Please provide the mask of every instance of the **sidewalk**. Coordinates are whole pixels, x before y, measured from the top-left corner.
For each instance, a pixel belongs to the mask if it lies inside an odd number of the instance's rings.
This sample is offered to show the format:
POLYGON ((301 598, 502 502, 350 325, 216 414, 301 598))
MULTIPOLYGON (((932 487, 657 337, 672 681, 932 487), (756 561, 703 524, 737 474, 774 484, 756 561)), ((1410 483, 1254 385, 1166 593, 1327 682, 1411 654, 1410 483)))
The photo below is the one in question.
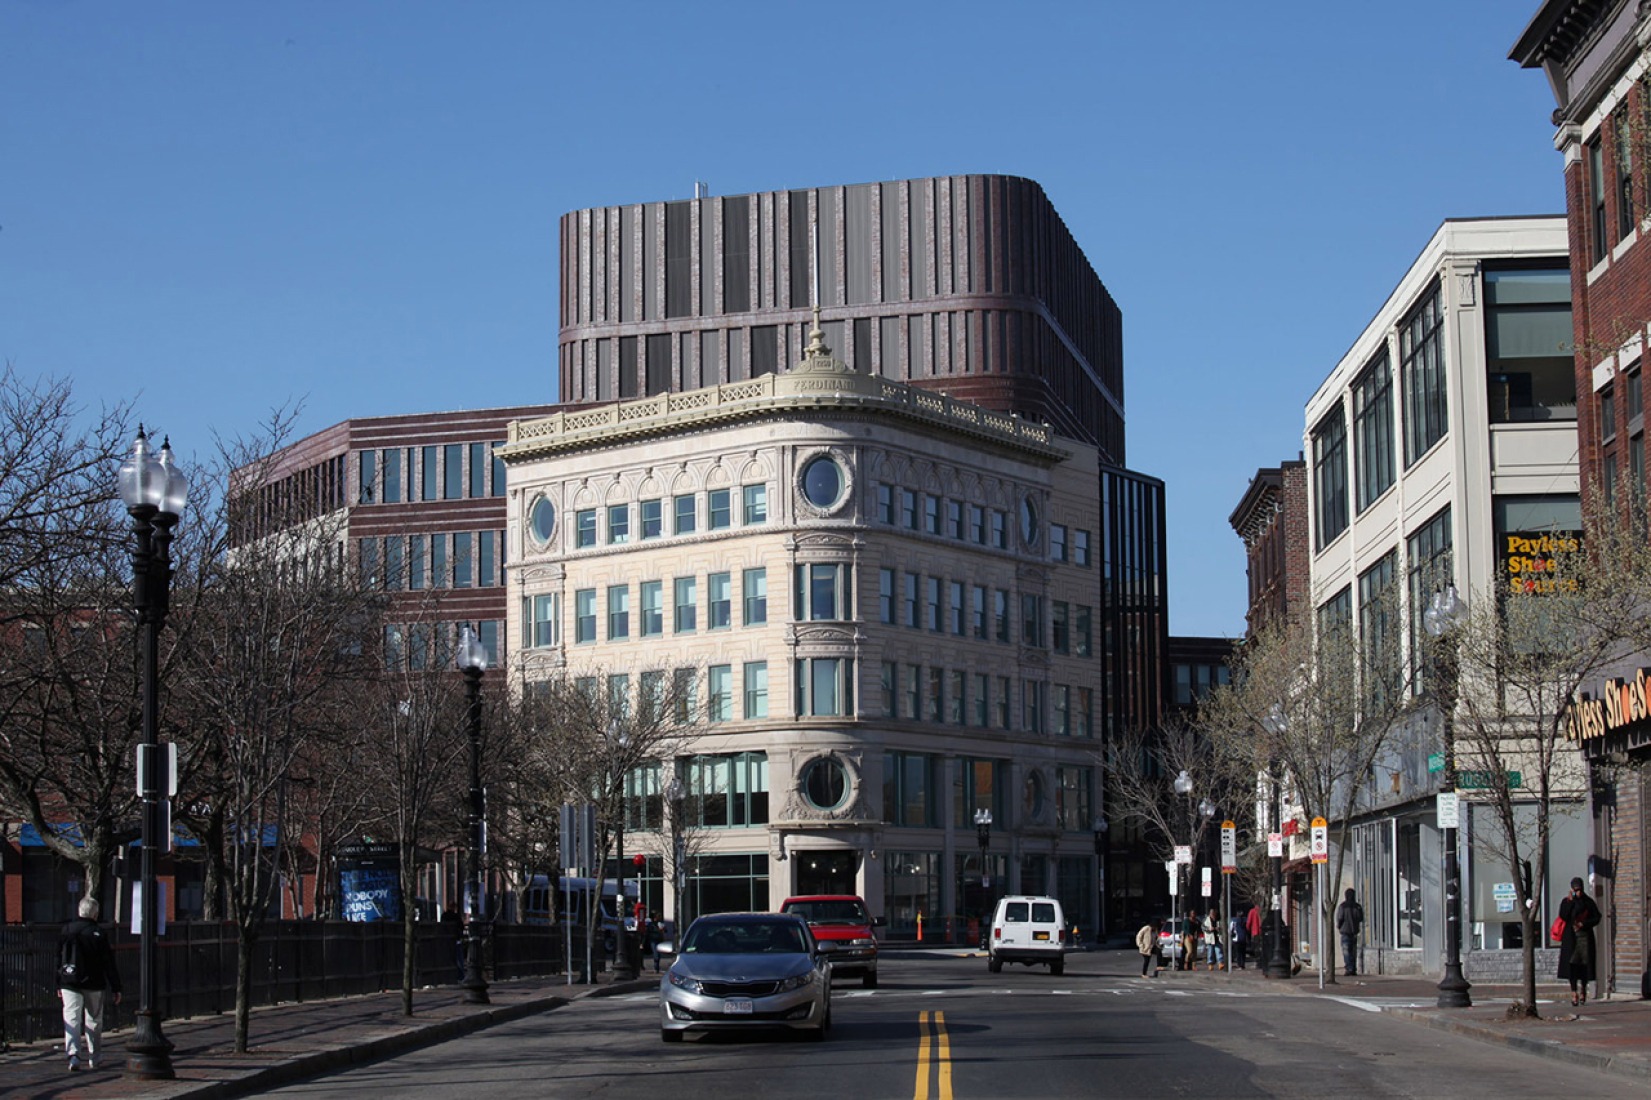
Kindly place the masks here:
POLYGON ((60 1042, 24 1045, 0 1055, 0 1096, 50 1098, 199 1098, 203 1100, 253 1095, 302 1078, 429 1046, 500 1023, 552 1009, 576 999, 656 987, 658 979, 649 971, 636 982, 614 983, 606 972, 596 985, 566 985, 560 977, 500 981, 489 985, 490 1005, 463 1005, 463 991, 454 985, 415 990, 413 1017, 403 1016, 400 992, 257 1008, 251 1014, 248 1054, 234 1054, 234 1015, 165 1021, 163 1028, 173 1047, 174 1080, 145 1082, 124 1075, 125 1048, 129 1027, 105 1033, 100 1070, 69 1073, 60 1042))
MULTIPOLYGON (((1176 983, 1194 981, 1201 987, 1220 988, 1228 982, 1267 987, 1267 991, 1374 1001, 1384 1012, 1449 1032, 1651 1084, 1651 1002, 1623 995, 1572 1008, 1566 984, 1538 980, 1537 997, 1541 1019, 1508 1019, 1509 1007, 1524 994, 1518 985, 1474 985, 1470 991, 1473 1007, 1462 1009, 1437 1008, 1437 979, 1424 976, 1340 975, 1320 989, 1317 971, 1304 970, 1288 980, 1268 979, 1254 961, 1245 969, 1226 973, 1165 971, 1155 980, 1176 983)), ((1130 951, 1130 959, 1138 965, 1139 956, 1130 951)))

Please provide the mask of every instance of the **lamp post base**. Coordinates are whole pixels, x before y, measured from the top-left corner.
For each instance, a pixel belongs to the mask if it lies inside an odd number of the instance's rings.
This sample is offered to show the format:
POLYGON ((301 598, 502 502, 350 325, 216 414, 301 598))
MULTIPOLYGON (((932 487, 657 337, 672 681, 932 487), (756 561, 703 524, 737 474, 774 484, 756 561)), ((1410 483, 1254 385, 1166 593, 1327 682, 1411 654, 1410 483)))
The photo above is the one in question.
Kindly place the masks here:
POLYGON ((1466 979, 1462 971, 1460 962, 1447 962, 1444 976, 1438 985, 1437 1008, 1465 1008, 1472 1007, 1472 1002, 1469 992, 1471 985, 1466 979))
POLYGON ((1288 979, 1292 977, 1292 965, 1289 959, 1275 956, 1267 961, 1264 973, 1267 978, 1288 979))
POLYGON ((466 959, 465 972, 461 987, 464 991, 461 1003, 470 1004, 489 1004, 488 985, 483 972, 482 955, 482 945, 483 933, 471 929, 466 946, 466 959))
POLYGON ((630 981, 638 978, 638 964, 637 955, 633 951, 633 936, 627 931, 621 931, 618 938, 613 978, 617 981, 630 981))
POLYGON ((126 1044, 128 1055, 125 1065, 125 1076, 145 1080, 175 1080, 175 1073, 170 1056, 174 1045, 162 1034, 159 1012, 140 1010, 135 1015, 133 1035, 126 1044))

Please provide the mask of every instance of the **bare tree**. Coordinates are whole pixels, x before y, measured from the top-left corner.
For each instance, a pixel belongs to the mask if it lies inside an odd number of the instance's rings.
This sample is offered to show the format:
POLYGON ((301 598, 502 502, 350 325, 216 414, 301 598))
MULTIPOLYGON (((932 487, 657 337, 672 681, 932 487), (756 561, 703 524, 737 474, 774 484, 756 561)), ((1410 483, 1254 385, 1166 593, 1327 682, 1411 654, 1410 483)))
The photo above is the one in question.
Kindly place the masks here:
POLYGON ((52 853, 81 867, 87 894, 98 895, 111 857, 122 842, 136 834, 135 794, 128 767, 139 732, 132 604, 125 518, 115 497, 116 470, 129 440, 128 407, 121 405, 86 417, 66 381, 23 379, 8 363, 0 373, 0 810, 32 825, 52 853))

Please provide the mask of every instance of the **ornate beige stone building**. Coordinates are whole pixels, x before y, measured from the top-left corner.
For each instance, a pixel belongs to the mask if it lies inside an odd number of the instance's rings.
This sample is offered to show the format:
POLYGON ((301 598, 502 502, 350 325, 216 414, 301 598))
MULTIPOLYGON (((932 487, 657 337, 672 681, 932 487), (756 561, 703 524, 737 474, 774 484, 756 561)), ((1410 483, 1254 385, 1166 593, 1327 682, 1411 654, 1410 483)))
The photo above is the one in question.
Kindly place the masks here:
MULTIPOLYGON (((1096 925, 1099 762, 1101 461, 1096 446, 1057 436, 1051 428, 848 367, 831 355, 816 327, 802 364, 788 372, 518 421, 498 453, 508 467, 508 673, 515 687, 565 674, 616 697, 692 676, 699 724, 677 757, 631 778, 639 804, 680 780, 696 841, 683 912, 774 907, 792 892, 860 892, 897 934, 962 939, 993 896, 1010 891, 1057 893, 1086 929, 1096 925), (977 811, 992 818, 983 869, 977 811)), ((627 832, 625 856, 646 854, 649 901, 670 912, 677 900, 661 873, 659 835, 627 832)))

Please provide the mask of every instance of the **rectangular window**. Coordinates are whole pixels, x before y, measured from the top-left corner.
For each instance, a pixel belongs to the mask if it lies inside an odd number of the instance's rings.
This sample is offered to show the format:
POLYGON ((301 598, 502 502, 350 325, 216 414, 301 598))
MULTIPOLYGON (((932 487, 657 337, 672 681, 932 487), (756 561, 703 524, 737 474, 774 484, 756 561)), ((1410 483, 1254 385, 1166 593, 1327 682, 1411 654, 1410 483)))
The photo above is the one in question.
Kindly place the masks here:
POLYGON ((616 545, 628 543, 629 539, 629 506, 621 504, 607 507, 607 540, 609 545, 616 545))
POLYGON ((898 717, 898 666, 896 662, 884 661, 881 663, 880 682, 884 716, 891 718, 898 717))
POLYGON ((630 678, 627 673, 614 673, 607 676, 607 700, 608 712, 612 715, 622 718, 631 714, 630 678))
POLYGON ((1598 401, 1599 415, 1599 435, 1602 443, 1608 443, 1615 438, 1617 431, 1614 391, 1611 386, 1607 386, 1599 391, 1598 401))
POLYGON ((488 496, 487 485, 487 476, 490 466, 488 458, 488 447, 486 443, 476 442, 469 444, 469 497, 474 498, 483 498, 488 496))
POLYGON ((1448 414, 1443 339, 1443 317, 1439 300, 1439 289, 1436 284, 1400 326, 1400 381, 1405 423, 1405 467, 1409 468, 1446 434, 1448 414))
POLYGON ((434 446, 425 446, 418 448, 407 448, 408 474, 411 484, 409 490, 409 500, 434 500, 439 498, 439 476, 438 448, 434 446), (416 449, 418 457, 418 470, 415 474, 413 460, 416 449), (415 485, 419 490, 416 496, 412 493, 415 485))
POLYGON ((996 589, 993 593, 993 635, 996 641, 1007 644, 1010 640, 1009 595, 1008 590, 996 589))
POLYGON ((946 511, 947 533, 952 539, 962 540, 965 535, 963 506, 961 502, 956 500, 946 500, 946 511))
POLYGON ((375 503, 377 499, 376 482, 376 460, 377 452, 372 450, 362 450, 358 457, 358 503, 365 505, 375 503))
POLYGON ((731 499, 731 491, 727 489, 715 489, 708 492, 708 530, 723 530, 732 526, 731 499))
POLYGON ((1575 420, 1577 402, 1570 275, 1565 265, 1543 267, 1489 268, 1484 272, 1485 338, 1488 413, 1491 423, 1563 420, 1575 420))
POLYGON ((643 540, 658 538, 663 535, 663 518, 662 501, 656 498, 642 501, 639 506, 641 530, 640 535, 643 540))
POLYGON ((386 589, 397 590, 403 588, 404 548, 405 540, 399 536, 387 536, 383 541, 383 555, 384 559, 383 584, 386 589))
POLYGON ((552 593, 533 596, 529 599, 524 599, 524 605, 531 605, 529 618, 531 626, 529 645, 536 647, 548 647, 560 644, 559 629, 559 594, 552 593))
POLYGON ((727 572, 711 573, 707 579, 708 601, 708 615, 707 628, 711 630, 727 629, 732 627, 732 589, 731 574, 727 572))
POLYGON ((1635 229, 1633 166, 1632 146, 1634 140, 1629 122, 1627 107, 1618 112, 1614 120, 1614 146, 1616 174, 1617 236, 1618 241, 1626 239, 1635 229))
POLYGON ((588 548, 597 545, 597 515, 594 509, 578 510, 575 514, 575 548, 588 548))
POLYGON ((959 669, 947 673, 947 721, 953 724, 960 725, 964 724, 966 715, 965 707, 966 681, 967 674, 959 669))
POLYGON ((929 575, 925 580, 925 606, 924 623, 927 630, 937 632, 942 631, 941 600, 941 578, 929 575))
POLYGON ((674 616, 673 633, 693 633, 697 626, 697 591, 696 578, 690 577, 674 579, 674 616))
POLYGON ((1452 556, 1451 510, 1448 506, 1417 528, 1406 540, 1407 584, 1410 612, 1408 617, 1413 695, 1420 695, 1425 689, 1427 638, 1422 618, 1434 592, 1454 583, 1452 556))
POLYGON ((966 633, 964 596, 965 586, 962 581, 951 581, 948 585, 948 608, 949 632, 960 637, 966 633))
POLYGON ((879 621, 888 625, 895 625, 896 619, 895 570, 882 567, 879 571, 879 621))
POLYGON ((609 586, 607 593, 607 636, 609 641, 623 640, 629 638, 629 590, 627 585, 609 586))
POLYGON ((424 589, 428 583, 426 563, 427 559, 427 541, 421 536, 411 536, 408 540, 408 588, 415 591, 424 589))
POLYGON ((575 644, 595 643, 596 639, 596 589, 578 589, 575 594, 576 619, 575 624, 575 644))
POLYGON ((1401 680, 1399 633, 1399 613, 1394 586, 1397 567, 1397 550, 1390 552, 1359 576, 1359 645, 1366 678, 1364 698, 1374 706, 1379 707, 1397 696, 1401 680))
POLYGON ((691 668, 677 668, 672 672, 672 698, 673 716, 678 723, 685 724, 693 718, 697 707, 697 672, 691 668))
POLYGON ((663 635, 663 590, 662 580, 641 581, 639 602, 640 614, 640 634, 643 638, 663 635))
POLYGON ((1071 722, 1071 702, 1072 690, 1069 685, 1054 685, 1054 706, 1055 734, 1064 737, 1071 736, 1072 731, 1071 722))
POLYGON ((1021 640, 1023 644, 1041 649, 1047 645, 1044 633, 1043 611, 1044 597, 1023 593, 1021 613, 1022 623, 1021 640))
POLYGON ((992 510, 991 515, 991 545, 996 548, 1005 550, 1009 549, 1007 513, 1000 510, 992 510))
POLYGON ((796 587, 795 606, 804 613, 799 618, 804 621, 843 621, 852 617, 849 602, 851 566, 845 564, 816 563, 796 566, 796 587))
POLYGON ((745 662, 743 669, 744 691, 744 702, 743 717, 747 719, 759 719, 768 717, 768 683, 767 666, 765 661, 745 662))
POLYGON ((1043 700, 1045 685, 1039 681, 1023 680, 1022 686, 1024 730, 1038 735, 1044 733, 1043 714, 1043 700))
POLYGON ((1092 652, 1092 611, 1089 606, 1077 605, 1074 622, 1074 654, 1080 657, 1089 657, 1092 652))
POLYGON ((707 720, 711 722, 725 722, 733 719, 732 665, 713 665, 708 668, 707 673, 708 701, 707 706, 707 720))
POLYGON ((1090 738, 1094 737, 1093 714, 1093 690, 1088 687, 1078 687, 1077 692, 1077 708, 1075 732, 1079 737, 1090 738))
POLYGON ((742 490, 743 502, 743 517, 742 521, 744 525, 759 525, 768 522, 768 508, 765 484, 743 486, 742 490))
POLYGON ((1011 729, 1012 700, 1011 691, 1011 678, 1007 676, 998 676, 997 681, 997 689, 994 701, 997 714, 997 727, 1006 730, 1011 729))
POLYGON ((1073 563, 1079 566, 1086 567, 1091 565, 1090 544, 1090 532, 1086 530, 1076 530, 1073 536, 1073 563))
POLYGON ((448 444, 443 447, 444 476, 443 481, 443 499, 462 499, 464 492, 463 461, 463 444, 448 444))
POLYGON ((895 520, 894 509, 894 494, 893 487, 885 483, 878 483, 876 487, 876 503, 877 515, 879 522, 889 525, 893 524, 895 520))
POLYGON ((796 663, 796 712, 798 716, 845 716, 852 713, 852 702, 849 688, 852 660, 845 658, 830 658, 818 657, 799 659, 796 663))
POLYGON ((505 464, 497 449, 503 446, 504 441, 497 441, 493 446, 491 465, 492 471, 491 496, 500 498, 506 494, 507 477, 505 464))
POLYGON ((762 625, 767 623, 766 604, 766 568, 756 568, 743 571, 742 578, 743 610, 743 625, 747 626, 762 625))
POLYGON ((1339 406, 1320 422, 1312 434, 1314 491, 1315 548, 1321 550, 1343 532, 1349 524, 1347 493, 1346 438, 1343 411, 1339 406))
POLYGON ((987 535, 984 506, 972 504, 969 507, 970 541, 978 545, 986 545, 987 535))
POLYGON ((1063 601, 1053 601, 1052 606, 1052 647, 1056 653, 1067 654, 1070 650, 1069 605, 1063 601))
POLYGON ((478 570, 477 583, 479 587, 492 587, 501 584, 497 549, 500 542, 499 533, 494 531, 478 532, 478 570))
POLYGON ((448 561, 448 537, 444 534, 430 535, 431 588, 445 588, 449 584, 448 561))
POLYGON ((986 674, 978 673, 973 675, 974 685, 972 704, 972 725, 982 728, 988 726, 990 711, 990 677, 986 674))
POLYGON ((902 488, 900 492, 901 525, 910 530, 917 530, 919 523, 917 507, 917 494, 912 490, 902 488))
POLYGON ((927 675, 925 690, 925 716, 929 721, 940 722, 944 721, 944 669, 932 666, 926 669, 927 675))
POLYGON ((890 751, 884 756, 884 786, 883 797, 886 823, 906 827, 933 827, 939 824, 939 793, 935 783, 937 772, 935 758, 924 754, 890 751))
POLYGON ((921 703, 922 675, 921 666, 908 664, 905 685, 905 699, 904 716, 911 719, 921 719, 921 703))
POLYGON ((382 472, 383 482, 381 499, 386 503, 400 503, 403 497, 402 450, 398 448, 384 449, 382 456, 382 472))
POLYGON ((695 496, 690 494, 676 496, 673 503, 674 511, 674 534, 681 535, 694 533, 696 529, 696 517, 695 496))
POLYGON ((971 619, 971 633, 974 638, 982 640, 987 639, 987 588, 982 585, 974 585, 971 589, 970 615, 971 619))
POLYGON ((1390 366, 1385 349, 1363 372, 1352 386, 1356 488, 1356 507, 1361 514, 1395 482, 1396 464, 1390 366))
POLYGON ((905 607, 904 622, 906 626, 915 629, 920 627, 919 594, 919 574, 908 572, 904 576, 903 600, 905 607))
POLYGON ((1067 561, 1068 534, 1067 529, 1064 525, 1056 524, 1050 524, 1050 557, 1052 561, 1063 563, 1067 561))
POLYGON ((941 534, 940 517, 940 502, 938 498, 929 494, 923 494, 923 528, 926 533, 933 535, 941 534))
POLYGON ((1607 227, 1605 201, 1606 184, 1602 143, 1598 136, 1586 145, 1588 164, 1588 177, 1590 225, 1592 245, 1590 263, 1596 264, 1604 260, 1608 251, 1607 227))
POLYGON ((453 533, 453 587, 458 588, 467 588, 473 585, 472 535, 468 532, 453 533))

